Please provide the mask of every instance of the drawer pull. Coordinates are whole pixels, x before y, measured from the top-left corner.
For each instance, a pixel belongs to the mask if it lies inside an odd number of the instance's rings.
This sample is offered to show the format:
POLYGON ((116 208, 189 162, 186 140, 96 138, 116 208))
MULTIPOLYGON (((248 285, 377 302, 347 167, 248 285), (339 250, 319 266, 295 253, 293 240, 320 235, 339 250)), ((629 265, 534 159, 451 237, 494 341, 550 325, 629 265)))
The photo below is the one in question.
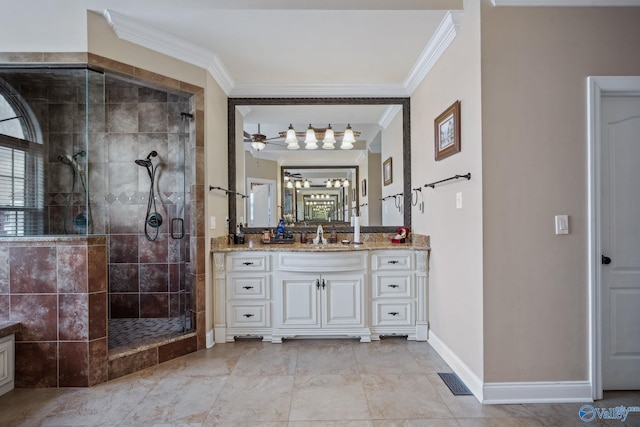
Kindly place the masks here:
POLYGON ((398 312, 389 312, 388 314, 392 316, 396 316, 400 313, 398 312))
POLYGON ((243 288, 247 290, 255 288, 252 286, 243 286, 243 288))
POLYGON ((388 287, 393 288, 397 288, 400 286, 396 284, 391 284, 389 285, 388 286, 388 287))
POLYGON ((396 264, 400 262, 397 260, 390 260, 386 262, 389 264, 396 264))
POLYGON ((316 279, 316 286, 319 291, 320 288, 320 280, 318 279, 316 279))
POLYGON ((242 263, 246 266, 252 265, 255 263, 251 262, 244 262, 242 263))
POLYGON ((247 314, 243 314, 244 317, 249 318, 253 317, 254 315, 255 314, 250 314, 251 313, 247 314))

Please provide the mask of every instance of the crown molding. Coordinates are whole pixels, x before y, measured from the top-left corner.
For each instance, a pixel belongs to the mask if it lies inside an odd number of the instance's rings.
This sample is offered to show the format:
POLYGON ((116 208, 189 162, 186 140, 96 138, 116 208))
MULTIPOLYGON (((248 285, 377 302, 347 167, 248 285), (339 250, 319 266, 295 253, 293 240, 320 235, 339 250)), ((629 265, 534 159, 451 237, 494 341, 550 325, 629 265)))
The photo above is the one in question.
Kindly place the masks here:
POLYGON ((494 7, 507 6, 547 7, 609 7, 640 6, 640 0, 491 0, 494 7))
POLYGON ((378 123, 382 129, 386 129, 391 123, 398 113, 402 111, 402 105, 390 105, 385 111, 381 117, 378 123))
POLYGON ((231 97, 237 98, 258 97, 308 97, 312 98, 319 97, 407 97, 409 94, 403 85, 399 84, 236 84, 228 95, 231 97))
MULTIPOLYGON (((462 19, 463 11, 448 11, 403 83, 357 84, 237 84, 218 56, 213 52, 153 28, 146 27, 133 19, 110 10, 103 10, 102 15, 119 38, 205 69, 210 73, 227 96, 240 98, 247 97, 394 97, 406 97, 411 95, 458 34, 462 19)), ((518 1, 516 0, 491 0, 495 2, 518 1)))
POLYGON ((144 26, 135 20, 110 10, 104 10, 102 15, 119 38, 194 65, 207 69, 218 83, 224 92, 228 94, 235 82, 216 54, 208 50, 158 30, 144 26))
POLYGON ((429 42, 425 47, 404 82, 405 89, 409 94, 413 93, 435 64, 453 41, 459 32, 463 15, 463 11, 448 11, 445 15, 429 42))

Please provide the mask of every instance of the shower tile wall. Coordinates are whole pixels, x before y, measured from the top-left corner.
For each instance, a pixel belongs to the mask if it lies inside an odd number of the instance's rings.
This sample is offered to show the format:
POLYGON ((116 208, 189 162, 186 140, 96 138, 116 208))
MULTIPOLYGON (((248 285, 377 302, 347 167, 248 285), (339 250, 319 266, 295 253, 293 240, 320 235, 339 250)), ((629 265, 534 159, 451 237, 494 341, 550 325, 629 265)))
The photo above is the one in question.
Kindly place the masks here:
POLYGON ((110 318, 128 318, 173 317, 180 314, 180 306, 185 307, 184 299, 190 296, 188 265, 188 233, 183 240, 171 238, 170 225, 174 218, 185 218, 185 230, 189 230, 188 223, 188 197, 184 186, 185 144, 189 144, 189 120, 183 121, 180 113, 189 111, 189 99, 122 80, 107 78, 105 83, 106 105, 106 133, 89 139, 102 144, 101 157, 91 156, 91 166, 98 176, 104 176, 102 200, 105 206, 105 222, 109 239, 109 276, 110 318), (147 227, 151 237, 158 233, 156 241, 149 241, 144 233, 150 181, 146 168, 136 165, 133 160, 146 158, 151 151, 159 153, 152 161, 157 165, 156 184, 156 208, 164 220, 158 229, 147 227))

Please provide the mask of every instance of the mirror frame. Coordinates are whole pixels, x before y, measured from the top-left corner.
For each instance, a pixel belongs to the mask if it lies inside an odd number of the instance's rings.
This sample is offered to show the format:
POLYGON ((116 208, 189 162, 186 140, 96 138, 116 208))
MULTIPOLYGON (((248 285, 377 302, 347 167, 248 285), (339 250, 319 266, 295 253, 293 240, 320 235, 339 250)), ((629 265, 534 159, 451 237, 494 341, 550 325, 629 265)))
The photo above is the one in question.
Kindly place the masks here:
MULTIPOLYGON (((410 97, 374 97, 352 98, 233 98, 229 97, 227 110, 228 118, 228 188, 231 192, 228 197, 229 230, 236 230, 236 209, 237 205, 236 184, 236 107, 256 105, 264 106, 289 105, 293 106, 300 105, 398 105, 402 106, 403 174, 403 210, 404 224, 393 226, 361 226, 361 231, 366 233, 385 232, 395 233, 398 226, 405 226, 411 229, 411 145, 410 118, 410 97)), ((257 228, 244 230, 248 233, 260 233, 263 229, 257 228)))

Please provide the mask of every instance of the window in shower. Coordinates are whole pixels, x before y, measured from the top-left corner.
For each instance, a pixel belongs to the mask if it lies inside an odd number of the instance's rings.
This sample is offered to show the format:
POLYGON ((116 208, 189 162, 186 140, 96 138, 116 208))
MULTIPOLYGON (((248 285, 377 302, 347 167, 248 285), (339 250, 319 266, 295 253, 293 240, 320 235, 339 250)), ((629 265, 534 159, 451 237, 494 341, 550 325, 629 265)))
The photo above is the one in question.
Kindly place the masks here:
POLYGON ((0 80, 0 236, 18 236, 42 234, 42 187, 43 183, 42 162, 42 145, 34 141, 37 134, 28 105, 21 98, 9 85, 0 80))

